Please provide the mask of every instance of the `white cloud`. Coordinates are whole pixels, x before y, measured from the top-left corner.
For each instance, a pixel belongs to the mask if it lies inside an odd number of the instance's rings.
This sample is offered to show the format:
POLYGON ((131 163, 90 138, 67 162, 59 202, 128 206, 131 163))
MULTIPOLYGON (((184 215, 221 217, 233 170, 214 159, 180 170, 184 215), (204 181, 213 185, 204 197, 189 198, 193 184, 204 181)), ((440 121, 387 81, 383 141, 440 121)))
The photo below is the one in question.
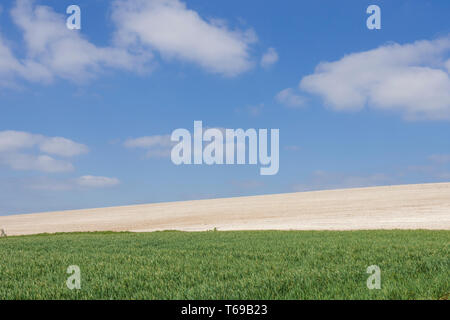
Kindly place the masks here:
POLYGON ((262 67, 267 68, 271 66, 276 63, 279 59, 279 57, 277 51, 276 52, 275 48, 269 48, 266 53, 262 56, 261 61, 260 63, 262 67))
POLYGON ((288 88, 281 91, 277 94, 275 98, 277 102, 284 105, 292 108, 296 108, 304 106, 305 102, 305 99, 301 96, 295 93, 293 89, 289 88, 288 88))
POLYGON ((31 147, 35 145, 44 138, 40 135, 31 134, 27 132, 17 131, 7 130, 9 131, 0 131, 0 152, 16 150, 23 148, 27 148, 31 147))
POLYGON ((9 131, 0 131, 0 163, 7 165, 15 170, 34 170, 48 172, 58 172, 71 171, 74 169, 72 164, 65 160, 55 159, 49 155, 71 157, 88 152, 88 148, 84 145, 62 137, 47 137, 42 135, 19 131, 7 130, 9 131), (36 154, 38 152, 43 154, 36 154))
POLYGON ((121 182, 116 178, 111 178, 107 177, 97 176, 85 175, 87 176, 82 176, 76 179, 75 181, 77 185, 82 187, 97 188, 112 187, 117 185, 121 182))
POLYGON ((222 20, 205 20, 196 12, 187 8, 185 4, 178 0, 131 0, 127 1, 115 0, 113 7, 112 16, 117 26, 116 41, 121 45, 127 46, 134 45, 143 45, 150 49, 156 50, 165 58, 173 58, 198 64, 210 72, 231 76, 236 75, 249 69, 252 65, 250 54, 250 44, 256 41, 256 37, 253 31, 230 30, 222 20))
POLYGON ((51 83, 56 77, 77 82, 94 77, 106 68, 114 68, 132 71, 145 70, 145 64, 150 58, 150 54, 131 54, 125 48, 109 47, 97 47, 90 42, 77 31, 69 30, 65 27, 65 15, 55 13, 53 9, 47 6, 35 5, 33 0, 17 0, 11 11, 12 20, 19 27, 22 32, 26 49, 25 58, 20 58, 15 56, 10 46, 0 34, 0 86, 12 86, 11 81, 18 79, 24 79, 34 82, 51 83))
POLYGON ((5 43, 1 35, 0 36, 0 85, 6 85, 8 80, 12 78, 17 71, 22 67, 16 59, 10 49, 5 43))
POLYGON ((139 147, 140 148, 148 148, 156 146, 170 146, 171 144, 170 135, 157 135, 153 136, 148 136, 131 139, 126 140, 124 144, 126 147, 133 148, 139 147))
POLYGON ((337 110, 359 110, 367 106, 379 109, 396 111, 402 113, 405 118, 412 119, 424 118, 429 119, 450 119, 450 82, 448 64, 448 58, 450 51, 450 36, 431 41, 418 41, 411 44, 388 44, 375 49, 363 52, 350 54, 337 61, 320 63, 313 74, 304 77, 300 83, 300 88, 308 93, 320 95, 329 106, 337 110))
POLYGON ((38 134, 32 134, 27 132, 21 131, 5 130, 7 131, 0 131, 0 152, 5 151, 11 151, 20 149, 29 148, 36 146, 43 152, 56 155, 70 157, 88 152, 87 146, 62 137, 48 137, 38 134))
MULTIPOLYGON (((171 140, 171 134, 168 135, 161 135, 147 136, 136 138, 129 139, 124 142, 123 145, 128 148, 138 148, 146 150, 146 158, 167 158, 171 156, 171 151, 173 147, 178 143, 171 140)), ((239 149, 244 150, 248 147, 247 143, 240 141, 234 142, 224 141, 224 144, 231 143, 235 146, 235 153, 239 149)), ((203 127, 203 132, 209 129, 216 129, 221 132, 223 137, 225 137, 226 128, 218 127, 203 127)), ((196 149, 192 152, 195 153, 196 149)))
POLYGON ((70 157, 88 152, 88 148, 85 145, 77 143, 65 138, 59 137, 54 137, 50 138, 45 138, 39 146, 41 151, 51 154, 53 154, 61 156, 70 157))
POLYGON ((90 41, 79 30, 67 30, 65 22, 67 15, 55 12, 50 6, 36 5, 34 0, 17 0, 11 11, 12 20, 22 33, 25 46, 24 54, 20 57, 15 54, 10 43, 0 33, 0 86, 15 87, 17 80, 23 79, 33 82, 50 83, 57 79, 63 79, 79 83, 93 78, 110 69, 124 70, 139 73, 147 73, 154 63, 153 51, 157 51, 165 58, 173 58, 197 64, 211 72, 231 76, 237 75, 251 68, 253 64, 250 52, 250 45, 256 41, 256 34, 251 30, 231 30, 223 20, 217 19, 206 20, 178 0, 114 0, 111 10, 115 28, 113 46, 98 47, 90 41))
POLYGON ((5 87, 15 87, 16 85, 13 81, 17 78, 22 78, 31 81, 37 81, 48 82, 51 80, 52 76, 48 69, 39 63, 29 58, 27 58, 20 60, 15 57, 14 54, 10 48, 9 43, 0 35, 0 86, 5 87))
POLYGON ((47 155, 35 155, 20 153, 15 153, 1 154, 0 152, 0 162, 9 166, 15 170, 31 170, 47 172, 63 172, 72 171, 75 169, 71 163, 64 160, 59 160, 47 155))
POLYGON ((146 136, 137 138, 129 139, 124 142, 124 146, 128 148, 141 148, 147 150, 146 156, 149 158, 159 158, 170 157, 171 149, 174 144, 171 140, 171 135, 155 135, 153 136, 146 136))
POLYGON ((133 55, 123 48, 109 47, 97 47, 82 36, 80 32, 66 29, 65 24, 66 16, 57 13, 50 7, 38 5, 34 6, 32 0, 17 0, 16 5, 11 11, 11 15, 14 22, 22 31, 27 49, 27 59, 22 62, 15 61, 17 73, 29 80, 42 81, 50 81, 57 77, 77 81, 92 77, 97 73, 102 71, 103 67, 109 67, 137 71, 149 57, 147 56, 133 55))

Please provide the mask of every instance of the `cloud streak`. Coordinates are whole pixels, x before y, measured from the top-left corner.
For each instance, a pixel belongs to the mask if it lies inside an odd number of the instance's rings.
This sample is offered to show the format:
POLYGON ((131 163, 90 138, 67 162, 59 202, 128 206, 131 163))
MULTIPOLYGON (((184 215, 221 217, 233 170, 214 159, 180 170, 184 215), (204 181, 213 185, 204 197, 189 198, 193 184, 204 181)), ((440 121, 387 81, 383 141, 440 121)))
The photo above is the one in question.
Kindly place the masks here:
POLYGON ((86 175, 87 176, 82 176, 76 179, 75 182, 78 186, 82 187, 95 188, 99 188, 112 187, 117 185, 121 182, 116 178, 112 178, 100 176, 96 176, 86 175))
POLYGON ((170 157, 171 151, 174 144, 171 140, 171 135, 155 135, 153 136, 147 136, 136 138, 132 138, 125 141, 123 145, 128 148, 138 148, 147 150, 146 157, 151 158, 161 158, 170 157))

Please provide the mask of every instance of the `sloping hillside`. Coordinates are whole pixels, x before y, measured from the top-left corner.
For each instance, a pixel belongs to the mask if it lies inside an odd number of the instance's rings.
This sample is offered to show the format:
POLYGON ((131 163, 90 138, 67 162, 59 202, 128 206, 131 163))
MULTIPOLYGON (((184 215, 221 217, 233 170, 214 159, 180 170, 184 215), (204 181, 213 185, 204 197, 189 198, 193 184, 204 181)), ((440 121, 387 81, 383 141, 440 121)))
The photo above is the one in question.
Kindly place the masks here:
POLYGON ((165 203, 44 213, 17 215, 0 217, 0 228, 5 229, 8 235, 83 231, 134 231, 138 232, 175 229, 187 231, 220 230, 266 230, 270 229, 285 230, 346 230, 371 229, 450 229, 450 183, 429 184, 379 187, 295 193, 234 198, 165 203))

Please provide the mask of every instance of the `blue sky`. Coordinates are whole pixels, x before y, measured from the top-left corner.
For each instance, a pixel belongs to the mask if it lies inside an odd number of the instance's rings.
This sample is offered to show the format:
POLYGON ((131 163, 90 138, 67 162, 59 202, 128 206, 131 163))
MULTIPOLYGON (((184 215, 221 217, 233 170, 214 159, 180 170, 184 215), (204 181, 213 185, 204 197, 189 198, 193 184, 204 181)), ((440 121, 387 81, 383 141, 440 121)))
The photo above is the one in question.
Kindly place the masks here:
POLYGON ((34 1, 2 1, 0 15, 0 215, 44 211, 298 191, 365 186, 450 181, 450 21, 450 1, 238 1, 118 0, 34 1), (175 166, 166 154, 165 137, 178 128, 193 130, 193 120, 202 120, 205 127, 236 128, 280 128, 280 170, 276 176, 259 176, 259 166, 249 165, 219 166, 175 166), (81 7, 81 30, 68 30, 65 25, 66 9, 71 3, 81 7), (368 30, 366 8, 373 3, 381 7, 381 30, 368 30), (151 143, 140 148, 128 148, 126 141, 149 136, 151 143))

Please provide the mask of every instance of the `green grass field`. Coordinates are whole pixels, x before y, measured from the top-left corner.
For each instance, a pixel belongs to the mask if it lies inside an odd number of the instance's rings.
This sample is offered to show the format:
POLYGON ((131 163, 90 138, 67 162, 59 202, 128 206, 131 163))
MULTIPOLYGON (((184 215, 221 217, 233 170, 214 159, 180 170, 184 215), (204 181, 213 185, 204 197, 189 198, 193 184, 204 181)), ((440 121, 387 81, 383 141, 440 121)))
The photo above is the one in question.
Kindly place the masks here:
POLYGON ((295 231, 215 232, 196 233, 170 232, 140 233, 80 233, 0 238, 0 299, 438 299, 448 297, 450 290, 450 257, 449 253, 450 231, 364 231, 342 232, 295 231), (369 290, 365 284, 369 275, 365 272, 369 265, 378 265, 381 269, 381 290, 369 290), (65 272, 69 265, 78 265, 81 270, 81 290, 68 290, 66 280, 70 275, 65 272))

